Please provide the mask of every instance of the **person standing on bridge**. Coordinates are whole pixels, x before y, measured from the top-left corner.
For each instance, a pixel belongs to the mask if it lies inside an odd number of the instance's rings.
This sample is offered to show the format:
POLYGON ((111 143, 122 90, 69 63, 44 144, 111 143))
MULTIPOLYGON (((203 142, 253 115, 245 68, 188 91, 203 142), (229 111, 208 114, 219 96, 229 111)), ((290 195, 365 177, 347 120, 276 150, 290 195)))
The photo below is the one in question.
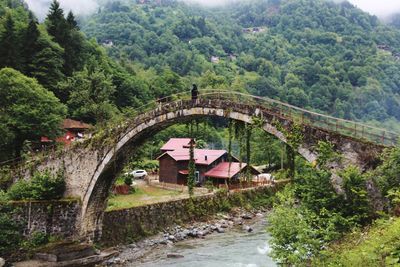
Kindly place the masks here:
POLYGON ((192 91, 191 89, 192 102, 195 103, 196 103, 198 96, 198 89, 196 84, 193 84, 192 91))

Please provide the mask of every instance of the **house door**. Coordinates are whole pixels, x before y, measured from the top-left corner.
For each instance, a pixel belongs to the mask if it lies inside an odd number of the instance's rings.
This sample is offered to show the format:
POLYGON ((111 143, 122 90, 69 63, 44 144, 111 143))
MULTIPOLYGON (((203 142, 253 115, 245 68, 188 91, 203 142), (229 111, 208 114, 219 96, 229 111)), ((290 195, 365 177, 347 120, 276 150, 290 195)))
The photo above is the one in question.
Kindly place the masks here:
POLYGON ((195 182, 196 186, 198 184, 200 184, 200 173, 201 172, 197 171, 195 173, 195 182))

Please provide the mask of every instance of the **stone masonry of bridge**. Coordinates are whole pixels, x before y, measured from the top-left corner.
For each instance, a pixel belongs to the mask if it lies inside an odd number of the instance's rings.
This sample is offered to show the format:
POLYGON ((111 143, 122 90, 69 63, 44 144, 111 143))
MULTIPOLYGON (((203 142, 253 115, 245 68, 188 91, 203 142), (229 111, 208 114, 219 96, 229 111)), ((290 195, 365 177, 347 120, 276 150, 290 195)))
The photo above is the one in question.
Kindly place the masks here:
MULTIPOLYGON (((122 169, 124 163, 139 145, 159 131, 173 124, 192 120, 201 117, 221 117, 252 124, 254 117, 262 118, 263 124, 262 128, 282 141, 287 142, 285 135, 276 128, 277 122, 290 132, 293 122, 274 111, 255 105, 249 105, 221 99, 200 99, 195 102, 188 100, 180 100, 173 102, 161 104, 155 109, 135 117, 125 125, 121 126, 118 134, 114 134, 112 142, 101 146, 94 144, 94 140, 88 140, 84 143, 72 147, 55 156, 49 156, 37 166, 38 170, 49 169, 55 171, 64 170, 67 188, 65 197, 78 197, 82 202, 81 218, 77 220, 77 237, 83 237, 93 240, 98 240, 101 236, 103 217, 107 198, 112 185, 115 181, 117 175, 122 169)), ((311 126, 304 125, 302 130, 304 138, 297 151, 302 156, 309 162, 314 162, 318 157, 316 146, 319 140, 331 142, 337 151, 343 155, 344 160, 340 163, 333 165, 331 169, 340 169, 350 164, 356 165, 363 169, 367 169, 377 163, 378 155, 382 152, 383 146, 378 145, 358 140, 311 126)))

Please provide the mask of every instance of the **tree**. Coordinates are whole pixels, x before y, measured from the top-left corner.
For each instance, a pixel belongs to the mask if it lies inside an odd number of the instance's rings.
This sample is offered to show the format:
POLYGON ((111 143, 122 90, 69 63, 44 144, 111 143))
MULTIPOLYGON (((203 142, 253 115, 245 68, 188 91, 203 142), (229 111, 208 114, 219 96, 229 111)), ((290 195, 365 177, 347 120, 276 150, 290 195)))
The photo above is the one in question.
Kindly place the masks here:
POLYGON ((115 88, 112 82, 111 77, 102 71, 98 67, 94 67, 94 69, 89 71, 87 67, 82 72, 75 72, 74 75, 67 80, 59 84, 59 90, 69 95, 68 106, 70 115, 74 118, 89 122, 103 122, 109 119, 119 111, 117 109, 111 100, 115 92, 115 88))
POLYGON ((47 30, 49 34, 53 37, 56 42, 60 44, 60 45, 65 44, 66 39, 69 28, 67 26, 67 21, 65 20, 64 13, 60 6, 60 4, 57 0, 53 0, 52 4, 51 4, 49 12, 46 19, 47 30))
POLYGON ((76 22, 74 14, 70 11, 67 16, 66 22, 67 20, 67 25, 68 25, 70 29, 74 29, 79 30, 78 23, 76 22))
POLYGON ((195 165, 194 152, 194 139, 192 138, 190 142, 189 151, 189 158, 188 171, 189 169, 188 176, 188 180, 187 182, 189 195, 192 196, 193 196, 194 192, 195 180, 195 175, 196 169, 195 165))
POLYGON ((340 177, 342 177, 343 181, 343 186, 346 199, 342 212, 344 216, 348 217, 354 223, 360 225, 364 225, 371 221, 373 213, 368 195, 367 189, 367 183, 366 176, 361 173, 357 167, 351 166, 346 169, 340 173, 340 177))
POLYGON ((39 52, 40 48, 38 40, 40 36, 40 33, 37 26, 37 22, 35 19, 31 19, 23 35, 22 42, 22 51, 24 68, 24 73, 29 75, 31 73, 31 69, 33 61, 33 59, 37 52, 39 52))
POLYGON ((64 68, 64 73, 68 76, 72 75, 73 72, 77 70, 81 70, 84 64, 84 58, 82 52, 83 52, 84 40, 83 36, 77 29, 73 28, 67 33, 65 43, 60 43, 60 45, 64 47, 65 52, 64 53, 64 61, 65 59, 64 68))
POLYGON ((38 40, 39 51, 33 55, 31 63, 26 67, 29 71, 28 74, 37 79, 41 85, 50 90, 62 101, 60 102, 66 103, 67 97, 62 91, 58 90, 58 83, 64 79, 63 68, 64 61, 63 58, 63 54, 64 50, 56 43, 51 40, 46 34, 41 34, 38 40))
POLYGON ((4 22, 4 31, 0 37, 0 67, 9 67, 19 69, 21 60, 19 50, 19 44, 13 18, 12 18, 11 14, 7 14, 6 18, 4 22))
POLYGON ((82 34, 80 33, 74 16, 72 12, 69 12, 67 19, 65 19, 63 10, 61 9, 58 1, 54 0, 51 5, 49 13, 46 21, 48 33, 52 36, 57 43, 64 48, 64 73, 68 76, 72 75, 73 71, 77 70, 81 70, 83 66, 83 57, 82 53, 83 49, 83 43, 84 43, 82 34))
POLYGON ((3 68, 0 72, 0 123, 2 130, 9 133, 7 138, 0 137, 0 145, 10 149, 1 151, 8 151, 7 155, 2 156, 19 156, 22 149, 23 144, 26 140, 37 141, 41 136, 56 137, 59 131, 60 125, 66 113, 66 109, 52 93, 46 90, 33 79, 27 77, 18 71, 10 68, 3 68))
POLYGON ((307 106, 309 102, 309 98, 305 92, 302 89, 294 87, 295 88, 290 88, 288 92, 287 100, 289 103, 289 104, 300 107, 305 107, 307 106))

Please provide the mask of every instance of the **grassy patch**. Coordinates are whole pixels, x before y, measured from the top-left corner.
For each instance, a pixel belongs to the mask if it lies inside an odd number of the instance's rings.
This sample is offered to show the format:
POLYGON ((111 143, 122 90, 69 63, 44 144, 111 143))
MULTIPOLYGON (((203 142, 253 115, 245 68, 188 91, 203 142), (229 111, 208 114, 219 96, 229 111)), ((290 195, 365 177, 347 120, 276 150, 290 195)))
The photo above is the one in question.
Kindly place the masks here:
POLYGON ((369 228, 361 232, 361 231, 354 232, 348 235, 339 243, 332 245, 325 253, 324 251, 322 258, 315 261, 315 266, 358 266, 362 267, 391 266, 400 266, 400 218, 385 219, 378 220, 369 228))
POLYGON ((119 195, 110 197, 108 201, 108 205, 106 211, 121 209, 123 209, 140 206, 148 204, 156 203, 170 200, 178 198, 184 197, 188 194, 181 193, 181 192, 163 189, 150 186, 142 186, 138 187, 134 193, 127 195, 119 195))

